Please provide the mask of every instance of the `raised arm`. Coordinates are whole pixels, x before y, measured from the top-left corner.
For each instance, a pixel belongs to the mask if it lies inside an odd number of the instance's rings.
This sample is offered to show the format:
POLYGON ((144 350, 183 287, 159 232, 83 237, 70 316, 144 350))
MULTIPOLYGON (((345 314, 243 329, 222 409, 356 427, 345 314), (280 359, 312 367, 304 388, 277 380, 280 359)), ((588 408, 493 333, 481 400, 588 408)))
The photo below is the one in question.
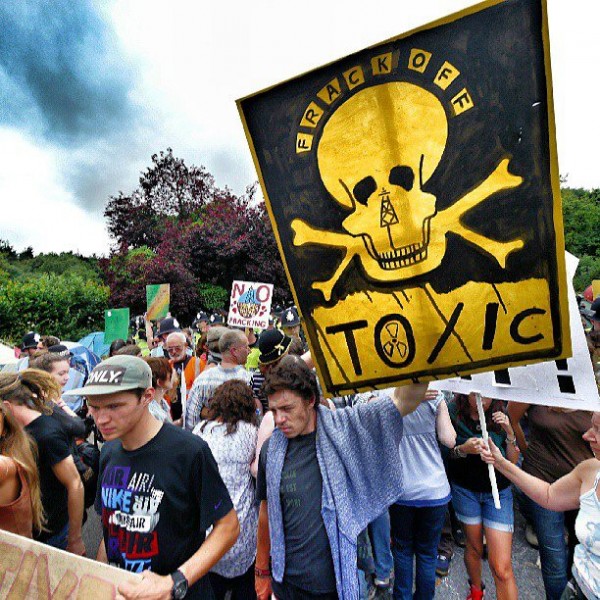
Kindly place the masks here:
MULTIPOLYGON (((419 383, 417 384, 411 384, 395 388, 392 399, 397 409, 403 417, 416 410, 420 403, 426 399, 427 387, 427 383, 419 383)), ((438 393, 432 390, 429 394, 433 394, 432 398, 438 393)))
POLYGON ((450 449, 456 445, 456 432, 451 420, 446 402, 443 400, 439 403, 436 415, 436 431, 439 442, 450 449))
POLYGON ((503 457, 500 451, 490 438, 488 442, 489 450, 483 447, 481 451, 481 457, 484 462, 492 465, 518 487, 528 496, 538 504, 549 510, 560 512, 579 508, 579 497, 581 493, 583 473, 587 467, 586 462, 579 464, 571 473, 550 484, 523 471, 508 459, 503 457))

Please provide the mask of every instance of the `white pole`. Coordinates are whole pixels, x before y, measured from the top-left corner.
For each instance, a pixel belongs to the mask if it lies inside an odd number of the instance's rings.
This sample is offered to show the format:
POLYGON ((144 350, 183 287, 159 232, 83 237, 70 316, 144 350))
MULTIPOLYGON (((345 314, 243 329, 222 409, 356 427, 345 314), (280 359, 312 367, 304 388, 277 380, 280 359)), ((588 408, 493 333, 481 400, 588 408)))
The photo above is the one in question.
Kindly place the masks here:
MULTIPOLYGON (((483 441, 488 445, 488 435, 485 417, 480 392, 475 393, 483 441)), ((501 507, 498 488, 494 468, 492 464, 488 464, 488 468, 495 508, 499 510, 501 507)))
POLYGON ((185 419, 187 403, 187 392, 184 369, 182 369, 181 374, 181 382, 180 391, 181 395, 182 415, 182 428, 185 428, 185 419))

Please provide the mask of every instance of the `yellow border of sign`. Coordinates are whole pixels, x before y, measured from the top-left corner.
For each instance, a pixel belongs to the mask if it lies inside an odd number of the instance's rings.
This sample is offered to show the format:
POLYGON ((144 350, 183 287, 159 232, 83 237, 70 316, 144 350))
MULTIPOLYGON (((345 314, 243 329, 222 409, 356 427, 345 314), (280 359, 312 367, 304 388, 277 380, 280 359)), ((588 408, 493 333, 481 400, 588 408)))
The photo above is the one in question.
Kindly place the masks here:
MULTIPOLYGON (((555 231, 563 232, 562 199, 560 193, 560 186, 555 128, 552 77, 551 71, 547 0, 539 0, 542 8, 542 35, 546 84, 546 95, 548 111, 548 131, 550 158, 550 177, 553 200, 553 218, 555 231)), ((253 142, 249 132, 247 122, 241 105, 244 101, 264 93, 285 83, 302 77, 312 72, 334 64, 344 57, 340 57, 330 62, 236 100, 236 104, 259 179, 283 264, 295 303, 303 319, 301 308, 283 250, 278 228, 271 207, 271 203, 253 142)), ((562 341, 562 353, 555 360, 572 356, 568 310, 564 238, 564 232, 556 238, 557 266, 559 293, 559 314, 561 318, 560 334, 562 341)), ((376 48, 387 43, 403 39, 420 32, 453 22, 467 16, 508 1, 509 0, 486 0, 391 38, 381 41, 356 52, 360 52, 376 48)), ((528 360, 511 362, 508 366, 516 366, 533 362, 542 362, 544 358, 532 361, 528 360)), ((318 361, 314 361, 320 380, 324 381, 318 361)), ((489 367, 468 371, 472 373, 490 371, 489 367)), ((309 348, 314 353, 310 336, 308 336, 309 348)), ((401 385, 411 383, 409 379, 397 383, 401 385)))

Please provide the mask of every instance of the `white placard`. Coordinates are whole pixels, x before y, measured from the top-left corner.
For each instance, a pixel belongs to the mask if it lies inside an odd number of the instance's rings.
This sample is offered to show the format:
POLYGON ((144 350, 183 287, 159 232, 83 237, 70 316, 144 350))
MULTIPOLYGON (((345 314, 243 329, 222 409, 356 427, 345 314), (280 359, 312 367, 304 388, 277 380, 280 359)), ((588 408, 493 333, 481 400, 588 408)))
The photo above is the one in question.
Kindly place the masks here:
POLYGON ((230 326, 267 329, 268 328, 273 292, 273 284, 269 284, 257 282, 237 281, 233 281, 230 299, 230 305, 227 323, 230 326))
MULTIPOLYGON (((458 377, 431 382, 429 388, 468 394, 472 392, 478 392, 485 397, 535 404, 591 411, 600 411, 600 398, 583 328, 574 289, 570 282, 569 287, 569 309, 573 356, 565 360, 540 363, 462 377, 458 377)), ((566 263, 568 278, 571 282, 577 268, 578 258, 566 252, 566 263)))

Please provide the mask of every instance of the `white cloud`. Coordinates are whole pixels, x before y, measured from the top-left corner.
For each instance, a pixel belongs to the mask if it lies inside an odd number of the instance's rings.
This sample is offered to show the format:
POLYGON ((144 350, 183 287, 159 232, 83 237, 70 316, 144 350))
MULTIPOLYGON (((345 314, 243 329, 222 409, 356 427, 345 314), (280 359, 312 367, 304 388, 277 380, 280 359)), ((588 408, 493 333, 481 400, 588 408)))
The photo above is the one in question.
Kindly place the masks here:
MULTIPOLYGON (((394 0, 380 0, 370 7, 361 0, 349 0, 343 3, 310 0, 294 5, 268 0, 200 3, 187 0, 133 0, 129 2, 114 2, 107 13, 128 56, 140 65, 142 86, 140 94, 164 114, 161 123, 166 142, 188 161, 204 163, 216 176, 220 185, 228 184, 240 193, 256 176, 235 105, 237 99, 363 48, 475 4, 464 0, 426 0, 408 5, 394 0), (226 154, 230 161, 219 160, 226 154)), ((599 86, 592 74, 600 59, 600 46, 595 29, 600 16, 600 8, 595 4, 578 0, 569 4, 561 0, 548 0, 560 172, 569 175, 569 185, 600 187, 600 178, 596 164, 595 140, 600 136, 600 119, 593 118, 599 86)))
MULTIPOLYGON (((106 2, 97 0, 96 8, 114 30, 113 68, 119 68, 119 56, 134 76, 130 98, 147 120, 141 131, 132 133, 133 141, 119 145, 117 139, 105 138, 73 150, 42 146, 14 130, 0 130, 0 144, 8 150, 0 170, 3 217, 0 234, 18 246, 33 244, 35 251, 68 249, 106 253, 109 246, 101 207, 93 212, 79 208, 93 203, 85 194, 85 185, 77 189, 82 197, 74 197, 72 179, 87 169, 102 173, 101 188, 94 189, 96 201, 122 190, 129 193, 137 184, 139 172, 149 166, 151 154, 170 147, 189 164, 205 164, 220 186, 229 185, 237 194, 257 178, 234 100, 473 4, 464 0, 424 0, 409 4, 395 0, 328 2, 309 0, 293 4, 273 0, 202 2, 195 0, 135 0, 106 2)), ((600 187, 596 145, 600 135, 595 103, 600 91, 594 72, 600 61, 600 47, 595 29, 600 18, 600 6, 587 0, 548 0, 560 173, 569 175, 569 186, 600 187)))
POLYGON ((0 132, 0 145, 5 151, 0 166, 0 189, 2 193, 2 221, 0 227, 0 238, 7 239, 18 251, 31 244, 36 252, 56 252, 73 250, 85 255, 96 253, 105 253, 108 247, 108 237, 101 214, 90 213, 79 207, 61 179, 54 148, 41 146, 14 129, 2 128, 0 132))

